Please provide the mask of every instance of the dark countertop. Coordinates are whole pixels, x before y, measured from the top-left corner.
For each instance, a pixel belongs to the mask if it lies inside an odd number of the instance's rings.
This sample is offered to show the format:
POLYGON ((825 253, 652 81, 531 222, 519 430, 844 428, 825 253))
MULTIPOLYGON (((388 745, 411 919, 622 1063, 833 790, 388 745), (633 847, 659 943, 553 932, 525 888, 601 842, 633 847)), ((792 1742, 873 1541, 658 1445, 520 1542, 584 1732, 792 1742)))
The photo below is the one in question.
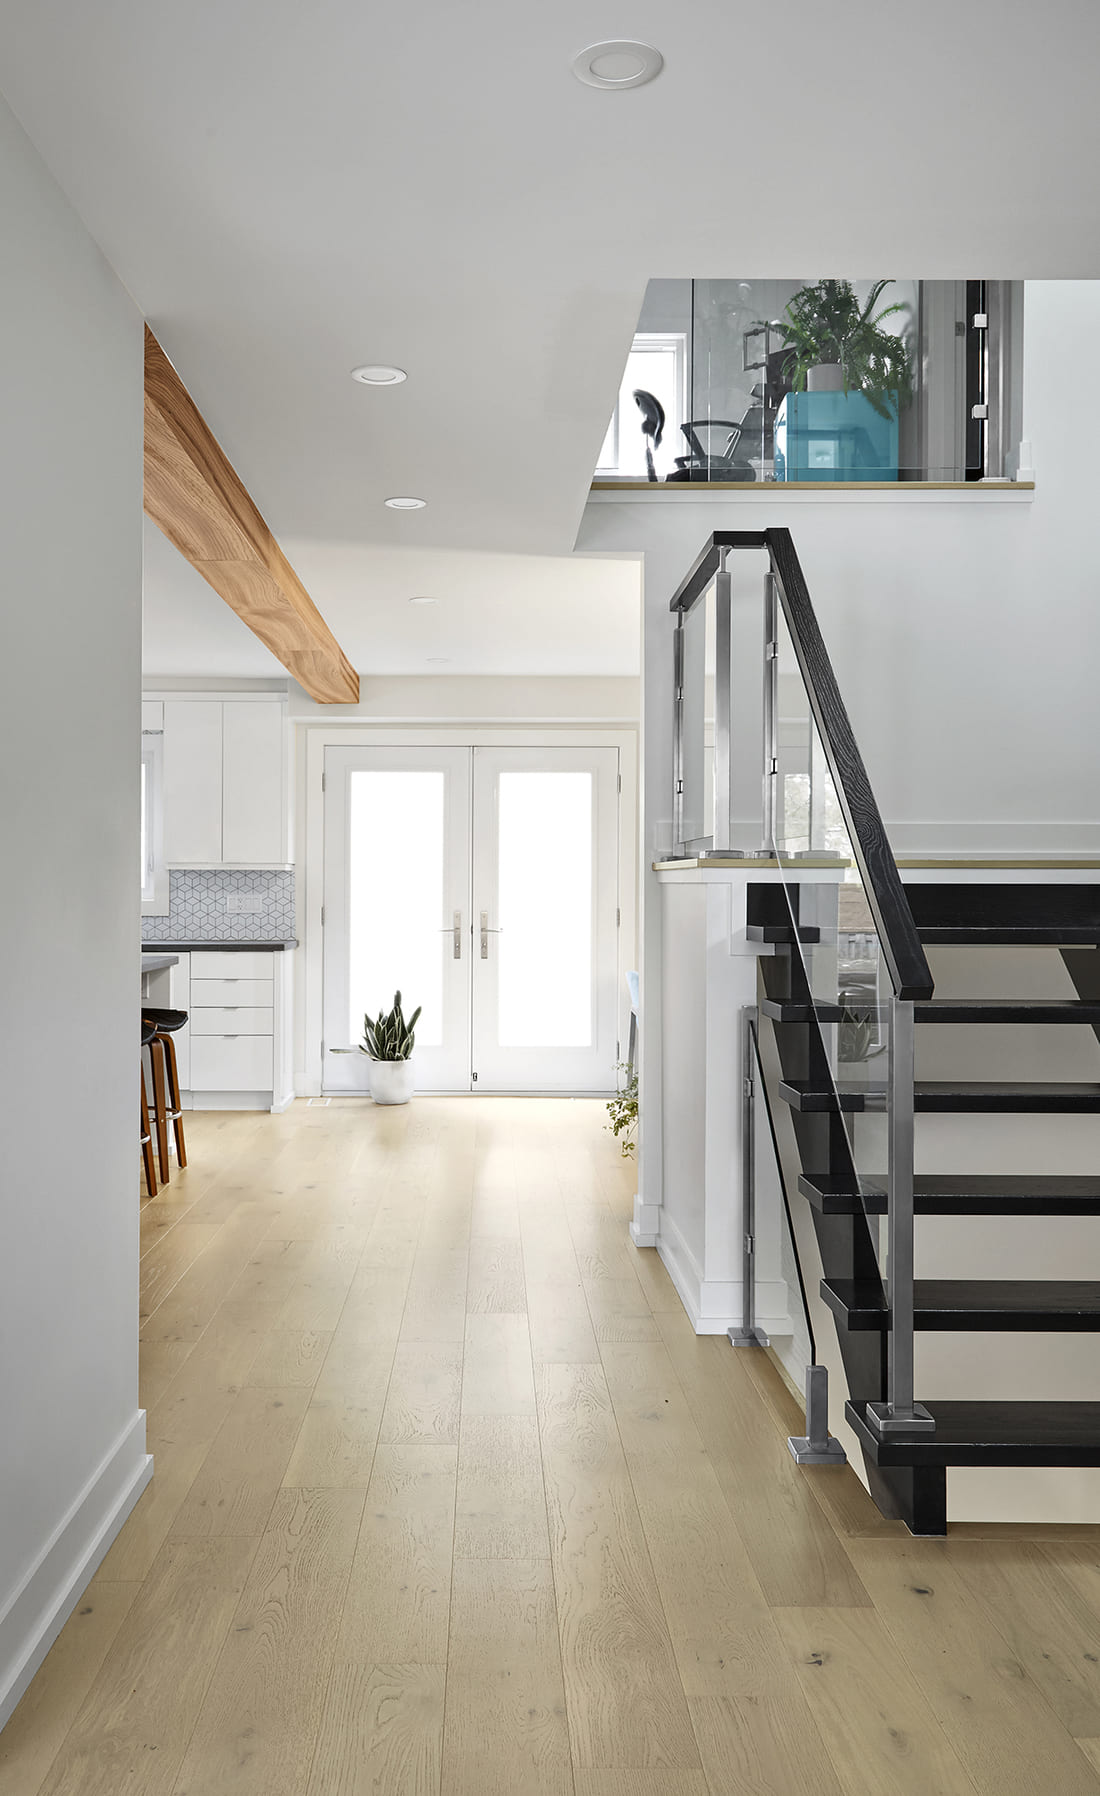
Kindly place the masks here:
POLYGON ((164 952, 223 951, 280 951, 297 948, 298 943, 296 938, 277 940, 188 940, 142 943, 142 955, 164 952))

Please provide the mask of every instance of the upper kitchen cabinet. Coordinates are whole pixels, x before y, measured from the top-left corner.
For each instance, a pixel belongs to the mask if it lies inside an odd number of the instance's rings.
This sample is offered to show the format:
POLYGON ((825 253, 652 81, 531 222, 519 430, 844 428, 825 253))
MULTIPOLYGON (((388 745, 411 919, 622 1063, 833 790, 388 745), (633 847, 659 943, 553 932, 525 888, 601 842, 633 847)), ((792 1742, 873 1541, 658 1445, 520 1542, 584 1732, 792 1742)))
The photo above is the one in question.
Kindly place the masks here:
POLYGON ((166 697, 164 703, 164 857, 169 866, 202 866, 286 864, 289 856, 286 713, 284 703, 275 699, 207 699, 166 697))

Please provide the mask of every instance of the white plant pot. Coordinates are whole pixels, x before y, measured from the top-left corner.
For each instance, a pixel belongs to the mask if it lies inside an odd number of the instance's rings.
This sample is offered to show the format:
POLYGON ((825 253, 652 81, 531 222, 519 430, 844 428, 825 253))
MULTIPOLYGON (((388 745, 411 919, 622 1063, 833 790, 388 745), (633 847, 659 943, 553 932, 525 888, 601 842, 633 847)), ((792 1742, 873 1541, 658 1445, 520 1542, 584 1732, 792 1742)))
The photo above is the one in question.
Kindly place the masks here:
POLYGON ((808 369, 806 375, 806 390, 812 392, 831 392, 842 391, 844 385, 842 364, 838 362, 819 364, 808 369))
POLYGON ((371 1059, 368 1071, 370 1094, 375 1103, 388 1105, 409 1103, 415 1089, 415 1078, 412 1060, 390 1061, 379 1061, 371 1059))

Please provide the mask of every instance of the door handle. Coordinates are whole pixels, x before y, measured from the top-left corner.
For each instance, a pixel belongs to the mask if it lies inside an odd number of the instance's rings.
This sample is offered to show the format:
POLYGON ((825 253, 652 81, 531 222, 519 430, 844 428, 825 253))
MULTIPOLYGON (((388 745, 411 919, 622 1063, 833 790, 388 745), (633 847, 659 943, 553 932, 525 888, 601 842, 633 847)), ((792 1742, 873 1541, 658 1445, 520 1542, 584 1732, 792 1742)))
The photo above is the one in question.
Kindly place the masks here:
POLYGON ((439 932, 446 934, 451 934, 453 938, 453 958, 461 961, 461 944, 462 940, 461 911, 457 910, 453 914, 453 924, 439 932))
POLYGON ((488 935, 495 933, 503 933, 502 929, 488 927, 488 911, 483 910, 480 914, 480 951, 482 959, 488 959, 488 935))

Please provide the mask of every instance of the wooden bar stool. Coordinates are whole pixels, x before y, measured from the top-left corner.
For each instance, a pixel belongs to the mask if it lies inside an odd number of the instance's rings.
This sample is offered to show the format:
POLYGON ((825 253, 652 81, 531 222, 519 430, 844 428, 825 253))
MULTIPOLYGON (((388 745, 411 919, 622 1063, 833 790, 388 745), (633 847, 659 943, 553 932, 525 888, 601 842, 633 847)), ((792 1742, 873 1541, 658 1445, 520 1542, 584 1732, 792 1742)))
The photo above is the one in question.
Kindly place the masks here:
MULTIPOLYGON (((150 1197, 156 1196, 158 1188, 154 1162, 152 1129, 150 1120, 144 1061, 144 1052, 140 1056, 140 1139, 147 1192, 150 1197)), ((156 1032, 153 1024, 146 1024, 143 1019, 141 1031, 141 1049, 151 1046, 156 1032)))
POLYGON ((168 1121, 172 1122, 178 1164, 181 1169, 187 1166, 187 1160, 182 1118, 181 1096, 173 1034, 187 1024, 188 1011, 142 1006, 143 1024, 153 1025, 154 1087, 159 1075, 161 1082, 160 1098, 157 1104, 158 1143, 162 1182, 169 1178, 167 1129, 168 1121))

